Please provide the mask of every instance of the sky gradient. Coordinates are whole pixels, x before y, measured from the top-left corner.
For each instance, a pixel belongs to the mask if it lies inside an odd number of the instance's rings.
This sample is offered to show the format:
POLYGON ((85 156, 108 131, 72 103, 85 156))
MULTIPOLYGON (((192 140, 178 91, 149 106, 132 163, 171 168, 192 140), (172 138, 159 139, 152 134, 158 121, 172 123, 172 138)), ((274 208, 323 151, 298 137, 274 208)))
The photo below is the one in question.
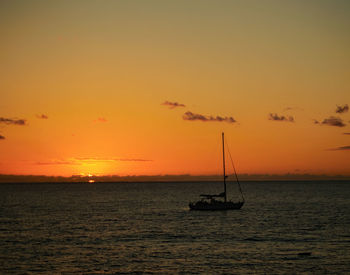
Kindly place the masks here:
POLYGON ((181 174, 206 175, 221 173, 221 132, 224 131, 239 173, 264 174, 304 173, 350 175, 350 47, 350 1, 88 1, 0 1, 0 96, 0 174, 63 175, 138 175, 181 174))

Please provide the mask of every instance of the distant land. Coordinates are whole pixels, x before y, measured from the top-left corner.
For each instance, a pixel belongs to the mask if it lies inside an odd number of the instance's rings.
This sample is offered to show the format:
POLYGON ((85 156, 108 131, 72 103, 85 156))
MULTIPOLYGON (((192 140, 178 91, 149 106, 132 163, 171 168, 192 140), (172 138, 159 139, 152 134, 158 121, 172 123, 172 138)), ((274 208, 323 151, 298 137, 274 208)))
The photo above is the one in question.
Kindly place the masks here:
MULTIPOLYGON (((121 176, 115 175, 93 176, 88 176, 74 175, 69 177, 57 176, 31 175, 12 175, 0 174, 0 183, 25 183, 48 182, 56 183, 65 182, 96 182, 94 183, 102 182, 182 182, 205 181, 222 181, 222 176, 218 175, 191 175, 187 174, 181 175, 139 175, 121 176)), ((240 181, 311 181, 318 180, 322 181, 333 180, 350 180, 350 175, 323 175, 301 174, 279 174, 281 175, 273 174, 242 174, 238 176, 240 181)), ((234 177, 230 176, 227 180, 231 181, 235 181, 234 177)))

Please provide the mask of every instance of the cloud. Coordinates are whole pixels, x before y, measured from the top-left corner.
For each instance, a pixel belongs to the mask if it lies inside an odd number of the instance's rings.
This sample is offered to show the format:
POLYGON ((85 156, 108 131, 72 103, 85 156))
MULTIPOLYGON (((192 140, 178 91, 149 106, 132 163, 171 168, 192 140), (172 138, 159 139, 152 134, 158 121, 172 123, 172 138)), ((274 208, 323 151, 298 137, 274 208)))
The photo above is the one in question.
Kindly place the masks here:
POLYGON ((0 140, 4 140, 6 138, 2 135, 0 135, 0 140))
MULTIPOLYGON (((337 117, 331 116, 330 117, 323 120, 321 124, 324 125, 326 125, 338 127, 343 127, 347 125, 345 124, 344 124, 342 119, 337 117)), ((318 120, 316 124, 319 124, 318 120)))
POLYGON ((186 120, 193 121, 197 120, 205 122, 221 122, 234 123, 237 121, 232 117, 227 117, 215 116, 217 117, 211 116, 207 116, 200 114, 196 114, 189 111, 183 115, 183 119, 186 120))
POLYGON ((77 161, 92 162, 103 162, 114 161, 114 159, 99 158, 97 157, 74 157, 76 158, 72 158, 77 161))
POLYGON ((349 107, 348 104, 343 105, 345 106, 338 106, 337 104, 337 108, 335 112, 338 113, 344 113, 349 111, 349 107))
POLYGON ((26 120, 22 119, 13 119, 0 117, 0 123, 3 123, 9 125, 26 125, 26 120))
POLYGON ((282 110, 284 111, 297 110, 304 111, 304 109, 299 107, 287 107, 282 110))
POLYGON ((274 113, 270 113, 268 117, 269 120, 278 121, 294 122, 294 118, 291 116, 285 116, 283 115, 279 116, 278 114, 274 113))
POLYGON ((34 163, 37 165, 73 165, 90 164, 94 164, 104 162, 115 162, 119 161, 124 162, 124 161, 133 162, 145 162, 154 161, 152 160, 147 159, 127 158, 108 158, 88 157, 74 157, 76 158, 60 159, 55 159, 47 161, 39 162, 34 163))
POLYGON ((340 146, 342 147, 332 148, 334 149, 330 149, 328 150, 335 151, 343 151, 350 150, 350 146, 340 146))
POLYGON ((345 133, 342 134, 344 135, 350 135, 350 133, 349 132, 345 132, 345 133))
POLYGON ((37 113, 36 117, 39 119, 48 119, 48 116, 44 114, 38 115, 37 113))
POLYGON ((78 161, 93 162, 105 162, 122 161, 127 161, 139 162, 153 161, 148 159, 129 158, 107 158, 89 157, 76 157, 78 158, 73 158, 78 161))
POLYGON ((95 122, 99 122, 103 123, 107 122, 107 119, 102 117, 100 117, 95 120, 93 121, 95 122))
POLYGON ((185 105, 177 102, 172 102, 166 101, 161 104, 162 105, 168 106, 170 109, 173 109, 177 107, 186 107, 185 105))
POLYGON ((137 159, 129 158, 131 159, 127 158, 118 158, 120 159, 115 159, 115 161, 123 161, 138 162, 145 162, 152 161, 154 160, 144 159, 137 159))
POLYGON ((81 164, 73 160, 48 160, 50 161, 42 162, 37 162, 34 164, 39 165, 77 165, 81 164))

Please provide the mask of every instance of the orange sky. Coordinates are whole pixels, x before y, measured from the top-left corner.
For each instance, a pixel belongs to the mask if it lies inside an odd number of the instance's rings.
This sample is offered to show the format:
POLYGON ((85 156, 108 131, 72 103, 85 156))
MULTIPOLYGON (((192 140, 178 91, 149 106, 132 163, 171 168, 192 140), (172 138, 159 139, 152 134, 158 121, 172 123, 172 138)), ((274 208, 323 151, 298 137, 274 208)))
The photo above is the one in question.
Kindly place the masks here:
POLYGON ((0 1, 0 96, 0 173, 57 175, 88 174, 148 175, 159 174, 215 174, 221 172, 221 131, 225 133, 239 173, 275 173, 350 174, 350 113, 346 107, 350 102, 350 2, 346 1, 255 1, 0 1), (166 101, 186 105, 174 107, 162 104, 166 101), (228 119, 218 122, 217 116, 228 119), (230 123, 230 116, 237 122, 230 123))

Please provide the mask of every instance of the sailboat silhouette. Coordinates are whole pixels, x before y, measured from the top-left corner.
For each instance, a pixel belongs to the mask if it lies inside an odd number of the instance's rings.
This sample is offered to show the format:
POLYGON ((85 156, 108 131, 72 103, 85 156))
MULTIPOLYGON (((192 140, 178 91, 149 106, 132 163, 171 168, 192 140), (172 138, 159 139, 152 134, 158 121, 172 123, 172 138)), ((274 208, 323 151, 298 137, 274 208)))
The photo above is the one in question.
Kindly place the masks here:
POLYGON ((214 210, 236 210, 241 209, 245 201, 235 168, 233 164, 232 157, 231 158, 232 163, 234 170, 235 175, 239 189, 243 201, 234 202, 230 200, 228 202, 227 198, 226 177, 227 179, 225 168, 225 152, 224 137, 224 133, 222 133, 222 138, 223 160, 223 178, 224 190, 222 193, 213 195, 209 194, 200 194, 201 200, 194 203, 192 202, 189 203, 190 210, 209 210, 207 211, 214 210), (219 200, 218 198, 224 198, 219 200))

